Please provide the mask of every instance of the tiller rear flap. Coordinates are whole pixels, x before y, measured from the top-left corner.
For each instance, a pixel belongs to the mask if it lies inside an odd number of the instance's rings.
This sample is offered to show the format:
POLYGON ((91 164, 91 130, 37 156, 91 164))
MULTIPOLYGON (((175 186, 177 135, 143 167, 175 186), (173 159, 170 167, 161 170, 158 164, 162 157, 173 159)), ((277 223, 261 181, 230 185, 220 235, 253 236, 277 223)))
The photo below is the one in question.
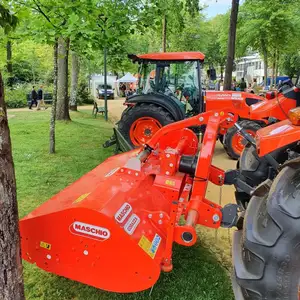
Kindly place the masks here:
POLYGON ((193 245, 196 241, 195 225, 199 224, 216 228, 222 225, 223 216, 221 207, 205 199, 206 188, 208 180, 220 185, 224 183, 224 172, 212 166, 211 161, 219 128, 223 126, 229 126, 235 118, 223 110, 221 113, 209 112, 162 128, 144 148, 135 150, 109 158, 103 163, 36 209, 20 221, 20 227, 22 239, 22 257, 26 260, 49 272, 59 275, 105 290, 117 292, 134 292, 147 289, 155 284, 159 277, 161 271, 172 271, 172 246, 174 242, 187 246, 193 245), (197 137, 193 132, 185 127, 207 124, 207 126, 200 152, 197 137), (184 215, 186 221, 184 225, 179 225, 179 218, 184 215))

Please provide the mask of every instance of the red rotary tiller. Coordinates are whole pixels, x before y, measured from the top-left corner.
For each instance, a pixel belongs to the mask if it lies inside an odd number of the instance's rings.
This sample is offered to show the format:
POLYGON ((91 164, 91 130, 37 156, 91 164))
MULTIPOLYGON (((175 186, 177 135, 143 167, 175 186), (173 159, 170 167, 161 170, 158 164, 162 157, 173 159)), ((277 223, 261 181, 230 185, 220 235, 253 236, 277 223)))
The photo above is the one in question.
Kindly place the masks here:
POLYGON ((193 246, 198 238, 194 227, 198 224, 213 228, 235 226, 238 218, 237 208, 234 204, 222 207, 205 198, 208 181, 220 186, 224 184, 225 172, 211 164, 219 129, 232 127, 237 118, 225 110, 215 112, 210 111, 188 119, 163 127, 143 149, 138 149, 109 158, 93 170, 43 204, 20 221, 20 227, 22 239, 22 255, 24 259, 47 271, 105 290, 124 293, 141 291, 150 288, 158 280, 161 270, 168 272, 172 270, 172 247, 174 242, 186 246, 193 246), (206 125, 203 141, 199 144, 197 136, 188 127, 206 125), (179 222, 183 215, 186 222, 179 222))

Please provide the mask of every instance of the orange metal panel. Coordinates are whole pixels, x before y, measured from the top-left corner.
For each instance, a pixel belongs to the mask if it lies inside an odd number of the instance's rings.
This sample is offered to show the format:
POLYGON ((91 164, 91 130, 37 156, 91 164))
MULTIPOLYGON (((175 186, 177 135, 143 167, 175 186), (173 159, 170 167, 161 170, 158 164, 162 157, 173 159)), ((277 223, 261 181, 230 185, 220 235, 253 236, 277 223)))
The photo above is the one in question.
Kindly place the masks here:
POLYGON ((240 118, 250 119, 250 106, 248 106, 246 102, 246 98, 254 99, 258 99, 264 102, 264 98, 254 94, 250 93, 243 92, 225 91, 206 91, 206 111, 211 111, 218 110, 226 108, 230 109, 232 113, 238 114, 240 118))
POLYGON ((173 61, 180 60, 184 61, 189 60, 199 60, 203 61, 205 59, 205 55, 203 53, 199 52, 167 52, 163 53, 153 53, 137 55, 138 58, 148 60, 160 60, 164 61, 169 60, 173 61))
POLYGON ((259 156, 263 156, 276 150, 295 142, 299 141, 300 135, 300 126, 296 126, 291 123, 290 120, 285 120, 280 122, 261 129, 257 133, 256 140, 258 151, 259 156))
POLYGON ((254 120, 267 119, 271 117, 275 118, 279 120, 283 120, 287 119, 287 115, 290 109, 295 108, 296 106, 296 101, 292 99, 287 98, 282 94, 280 94, 277 98, 269 100, 266 100, 263 102, 252 105, 250 109, 250 119, 254 120))

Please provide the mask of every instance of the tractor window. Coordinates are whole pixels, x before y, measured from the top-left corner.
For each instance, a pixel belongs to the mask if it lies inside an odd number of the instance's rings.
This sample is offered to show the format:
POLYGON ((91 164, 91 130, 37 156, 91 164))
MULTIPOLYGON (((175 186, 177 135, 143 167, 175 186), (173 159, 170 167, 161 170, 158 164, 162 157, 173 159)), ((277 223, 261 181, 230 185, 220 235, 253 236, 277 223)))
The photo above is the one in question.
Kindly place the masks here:
POLYGON ((189 85, 193 84, 193 78, 195 77, 196 73, 196 63, 192 62, 187 62, 183 64, 177 64, 176 67, 176 73, 178 74, 180 82, 189 85), (192 80, 191 78, 192 76, 192 80))
POLYGON ((174 67, 175 75, 176 95, 180 100, 185 99, 189 103, 190 107, 189 109, 192 109, 192 107, 197 106, 199 90, 198 77, 197 66, 197 62, 184 62, 186 63, 176 64, 174 67))
POLYGON ((168 66, 165 68, 166 84, 167 88, 172 90, 174 92, 179 88, 185 87, 185 88, 189 87, 198 88, 197 62, 186 62, 184 63, 180 63, 172 64, 168 66))
POLYGON ((143 67, 143 75, 140 80, 139 86, 141 91, 145 94, 153 92, 158 92, 166 94, 175 96, 181 99, 184 98, 191 99, 196 98, 199 90, 197 66, 197 62, 186 61, 188 62, 169 63, 167 62, 162 62, 155 64, 145 64, 143 67))
POLYGON ((139 84, 139 89, 145 94, 155 91, 155 82, 156 70, 156 66, 153 64, 144 64, 142 70, 142 76, 140 77, 139 84))

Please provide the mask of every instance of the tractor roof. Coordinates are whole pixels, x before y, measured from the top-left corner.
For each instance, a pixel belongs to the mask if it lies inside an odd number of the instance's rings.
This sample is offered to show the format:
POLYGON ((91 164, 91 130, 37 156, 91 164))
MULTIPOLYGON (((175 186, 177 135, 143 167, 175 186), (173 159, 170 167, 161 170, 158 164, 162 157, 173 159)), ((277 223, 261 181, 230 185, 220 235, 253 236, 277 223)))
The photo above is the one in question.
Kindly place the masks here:
POLYGON ((164 53, 153 53, 137 55, 128 55, 129 58, 134 62, 145 62, 166 61, 177 61, 175 62, 184 61, 195 61, 197 60, 204 61, 205 57, 204 53, 198 52, 166 52, 164 53))

